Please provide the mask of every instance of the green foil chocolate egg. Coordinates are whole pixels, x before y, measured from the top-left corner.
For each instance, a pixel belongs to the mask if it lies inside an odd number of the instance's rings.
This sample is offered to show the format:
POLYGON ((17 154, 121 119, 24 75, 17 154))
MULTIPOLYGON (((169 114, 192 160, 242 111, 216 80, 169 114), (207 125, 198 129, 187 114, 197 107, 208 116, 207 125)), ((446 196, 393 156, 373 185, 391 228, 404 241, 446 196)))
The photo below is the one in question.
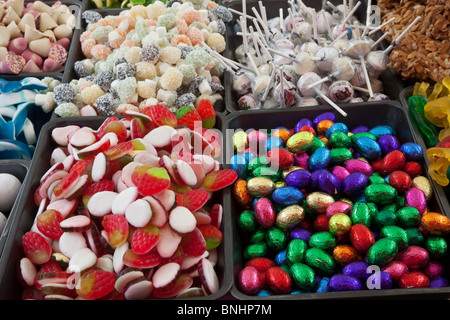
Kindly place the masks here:
POLYGON ((258 225, 253 211, 249 210, 246 210, 242 211, 238 218, 237 222, 240 229, 241 230, 245 232, 251 232, 255 230, 258 225))
POLYGON ((398 247, 397 243, 393 240, 388 238, 381 238, 372 246, 370 248, 367 253, 367 260, 369 264, 373 264, 380 265, 387 263, 393 260, 395 256, 398 252, 398 247))
POLYGON ((398 220, 398 224, 403 227, 406 228, 416 227, 419 226, 421 216, 418 210, 414 207, 406 206, 408 207, 403 207, 396 211, 396 215, 398 220))
POLYGON ((302 263, 294 263, 290 268, 290 273, 297 287, 304 290, 309 290, 314 288, 316 284, 315 273, 313 269, 307 265, 302 263))
POLYGON ((396 199, 397 195, 397 190, 391 186, 387 184, 372 184, 367 186, 364 192, 367 201, 376 203, 377 204, 390 204, 396 199))
POLYGON ((245 260, 250 260, 254 258, 263 257, 267 255, 269 250, 268 245, 264 242, 260 242, 256 243, 250 244, 244 249, 243 254, 245 260))
MULTIPOLYGON (((343 164, 344 162, 353 158, 353 155, 350 149, 344 148, 335 148, 330 151, 331 162, 334 164, 343 164)), ((334 132, 337 133, 339 132, 334 132)))
POLYGON ((375 172, 369 177, 368 182, 368 184, 385 184, 386 182, 385 180, 379 173, 375 172))
POLYGON ((403 228, 393 225, 389 225, 391 226, 386 226, 380 229, 380 236, 383 238, 388 238, 393 240, 397 243, 399 250, 400 250, 408 246, 409 242, 408 236, 406 232, 403 228))
POLYGON ((305 263, 313 269, 320 274, 328 275, 328 276, 332 275, 335 269, 335 263, 331 255, 325 251, 321 249, 317 248, 311 248, 305 251, 305 263))
POLYGON ((372 220, 372 213, 368 204, 364 202, 357 202, 353 205, 352 209, 351 218, 353 224, 360 224, 358 223, 365 225, 366 227, 370 227, 372 220))
POLYGON ((298 238, 296 239, 292 239, 288 244, 286 250, 286 259, 289 265, 292 265, 296 263, 303 262, 304 260, 305 253, 307 249, 307 243, 303 240, 298 238))
POLYGON ((446 241, 443 237, 437 236, 426 237, 428 238, 425 241, 425 248, 428 252, 429 253, 431 258, 438 259, 443 258, 447 253, 448 249, 448 245, 446 241))
POLYGON ((309 246, 312 247, 318 248, 327 251, 331 251, 335 246, 336 248, 337 242, 336 237, 331 233, 326 231, 323 231, 312 234, 308 241, 309 246))
POLYGON ((345 133, 341 131, 335 131, 330 135, 329 140, 330 146, 333 148, 350 148, 352 145, 352 141, 350 137, 345 133))
POLYGON ((299 205, 291 205, 287 207, 286 207, 280 211, 277 215, 276 220, 276 225, 281 228, 285 229, 293 227, 299 223, 304 219, 305 215, 305 210, 299 205))
POLYGON ((425 238, 418 228, 406 228, 405 231, 408 237, 408 243, 411 245, 422 246, 425 240, 425 238))
POLYGON ((269 228, 266 233, 266 242, 269 248, 274 250, 276 251, 280 251, 285 248, 288 238, 283 229, 280 228, 276 226, 269 228))

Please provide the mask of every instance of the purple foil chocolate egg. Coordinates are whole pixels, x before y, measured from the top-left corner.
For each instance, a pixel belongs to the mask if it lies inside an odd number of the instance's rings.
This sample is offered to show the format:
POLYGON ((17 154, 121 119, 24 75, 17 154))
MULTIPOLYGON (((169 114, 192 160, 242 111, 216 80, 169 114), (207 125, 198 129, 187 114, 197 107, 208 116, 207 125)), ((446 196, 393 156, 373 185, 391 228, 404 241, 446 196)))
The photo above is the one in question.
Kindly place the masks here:
POLYGON ((435 276, 437 277, 432 277, 430 280, 430 287, 434 288, 447 287, 448 285, 449 284, 447 279, 439 276, 435 276))
POLYGON ((369 130, 370 129, 366 126, 360 125, 362 126, 359 126, 355 128, 351 131, 354 135, 355 134, 363 132, 368 132, 369 130))
POLYGON ((367 183, 367 177, 364 173, 358 172, 353 172, 355 173, 351 173, 348 177, 346 177, 342 183, 342 192, 348 195, 351 195, 358 192, 362 190, 366 187, 367 183))
POLYGON ((341 274, 337 274, 339 275, 335 275, 330 278, 329 285, 330 291, 350 291, 361 290, 363 286, 362 285, 361 281, 357 278, 347 275, 341 274))
POLYGON ((322 172, 318 177, 317 182, 317 188, 321 191, 325 192, 331 195, 334 195, 335 193, 339 193, 341 188, 341 182, 331 173, 327 171, 326 172, 322 172))
POLYGON ((316 117, 313 121, 313 127, 316 128, 318 124, 319 123, 323 120, 329 120, 333 122, 337 121, 336 120, 336 115, 332 112, 325 112, 316 117))
POLYGON ((379 138, 378 142, 381 148, 383 154, 387 154, 392 151, 397 150, 399 149, 400 145, 399 141, 396 137, 392 135, 386 134, 387 135, 383 135, 379 138))
POLYGON ((432 277, 442 276, 444 273, 444 267, 441 261, 435 260, 430 260, 428 264, 423 268, 423 271, 427 276, 432 277))
POLYGON ((294 129, 294 133, 300 132, 299 131, 300 129, 305 126, 309 126, 312 127, 313 125, 312 121, 310 119, 304 118, 300 120, 299 120, 296 125, 294 129))
POLYGON ((368 163, 362 160, 356 159, 350 159, 352 160, 347 160, 344 164, 349 173, 359 172, 363 173, 368 177, 369 177, 373 174, 373 170, 371 165, 368 163))
POLYGON ((306 242, 308 242, 310 237, 312 235, 310 231, 305 228, 299 227, 295 228, 290 231, 290 238, 293 239, 301 239, 305 241, 306 242))
POLYGON ((307 188, 310 184, 311 180, 311 173, 307 170, 303 169, 300 169, 293 171, 287 175, 284 181, 288 187, 289 186, 295 187, 301 189, 307 188))
POLYGON ((370 272, 368 269, 369 265, 367 262, 361 261, 356 261, 348 264, 344 266, 342 270, 343 274, 354 277, 359 279, 363 279, 364 280, 368 278, 370 274, 370 272))
POLYGON ((374 289, 391 289, 392 287, 392 280, 390 276, 387 272, 382 271, 378 271, 371 275, 368 279, 366 284, 369 288, 374 289))

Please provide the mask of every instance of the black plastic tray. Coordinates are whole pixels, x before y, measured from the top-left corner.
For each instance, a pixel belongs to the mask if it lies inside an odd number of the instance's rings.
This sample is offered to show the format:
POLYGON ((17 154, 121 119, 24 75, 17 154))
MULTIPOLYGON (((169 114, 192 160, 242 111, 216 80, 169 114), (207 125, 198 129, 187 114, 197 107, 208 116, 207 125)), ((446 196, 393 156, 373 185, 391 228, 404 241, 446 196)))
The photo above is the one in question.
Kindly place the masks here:
POLYGON ((8 218, 6 224, 0 237, 0 257, 5 244, 13 218, 17 214, 17 210, 20 194, 25 186, 25 180, 27 176, 29 169, 30 165, 30 161, 22 160, 0 160, 0 173, 6 173, 11 174, 21 181, 22 184, 15 202, 13 206, 10 211, 2 213, 8 218))
MULTIPOLYGON (((31 164, 29 173, 23 191, 20 196, 14 218, 11 222, 3 253, 0 259, 0 287, 4 289, 0 291, 0 300, 20 300, 23 289, 17 279, 16 272, 17 264, 24 255, 21 243, 21 238, 26 232, 30 230, 38 208, 35 204, 33 198, 34 191, 39 185, 40 179, 49 168, 49 161, 54 145, 52 141, 51 134, 52 129, 74 124, 90 127, 96 130, 107 117, 97 117, 59 118, 51 121, 44 126, 42 133, 39 139, 35 157, 31 164)), ((223 240, 218 249, 218 259, 215 268, 220 284, 220 289, 214 294, 199 298, 189 298, 189 300, 210 300, 219 299, 228 293, 232 284, 232 257, 231 222, 229 212, 230 194, 225 190, 214 193, 213 200, 217 203, 222 203, 224 211, 222 226, 223 240)), ((225 120, 222 115, 218 115, 215 128, 222 131, 225 127, 225 120)))
MULTIPOLYGON (((7 77, 5 76, 14 77, 44 77, 48 76, 57 77, 62 77, 66 71, 70 69, 73 64, 74 55, 74 51, 79 41, 80 34, 80 30, 77 26, 74 30, 71 41, 70 47, 68 51, 68 56, 66 61, 61 69, 54 72, 25 73, 21 73, 17 75, 4 74, 0 74, 0 77, 7 77)), ((61 0, 60 2, 65 5, 70 6, 77 6, 78 8, 74 14, 76 15, 80 15, 80 18, 77 17, 77 19, 81 19, 81 14, 85 9, 85 0, 81 1, 71 0, 61 0)), ((56 1, 43 0, 44 3, 51 5, 55 3, 56 1)), ((33 1, 26 1, 25 5, 30 2, 35 2, 33 1)))
MULTIPOLYGON (((85 59, 85 57, 81 49, 81 44, 79 41, 73 51, 73 56, 72 65, 65 71, 63 81, 64 83, 68 83, 75 79, 79 79, 79 78, 74 69, 73 66, 75 62, 85 59)), ((122 11, 127 10, 127 8, 121 9, 112 8, 110 9, 98 9, 92 10, 100 13, 104 17, 111 15, 119 15, 122 11)), ((223 99, 223 100, 216 102, 215 106, 215 111, 218 113, 223 113, 226 111, 225 104, 225 93, 223 99)), ((80 35, 85 31, 87 26, 86 22, 82 18, 81 25, 80 35)), ((225 86, 225 75, 221 78, 223 86, 225 86)), ((60 118, 55 114, 53 118, 60 118)))
MULTIPOLYGON (((237 279, 244 262, 242 252, 246 237, 240 232, 236 223, 238 216, 243 210, 232 197, 231 210, 230 214, 233 221, 233 242, 234 250, 233 257, 234 273, 231 294, 240 300, 311 300, 334 299, 371 299, 382 298, 386 299, 419 297, 423 299, 428 298, 446 297, 450 296, 450 287, 440 288, 407 289, 371 290, 316 293, 310 293, 264 296, 249 296, 240 291, 237 279)), ((391 125, 396 131, 400 143, 411 142, 419 142, 414 132, 409 119, 405 111, 398 102, 392 101, 385 102, 370 102, 363 104, 345 104, 341 107, 349 113, 346 118, 335 112, 337 118, 336 122, 342 122, 348 125, 349 129, 361 125, 372 127, 378 125, 391 125)), ((318 115, 324 112, 334 111, 333 107, 325 106, 317 106, 298 109, 284 110, 265 110, 245 111, 227 116, 228 128, 234 130, 241 129, 245 131, 263 129, 269 130, 280 126, 292 129, 298 121, 303 118, 313 119, 318 115)), ((428 176, 427 171, 422 174, 431 180, 434 193, 433 197, 428 203, 428 207, 436 212, 441 212, 450 217, 450 212, 442 203, 442 193, 428 176)), ((447 275, 450 267, 450 260, 447 255, 445 263, 447 275)), ((228 142, 227 150, 232 150, 232 142, 228 142)))
MULTIPOLYGON (((383 83, 383 93, 390 97, 391 100, 398 100, 400 93, 404 86, 396 71, 389 68, 379 76, 379 80, 383 83)), ((234 56, 234 52, 238 46, 242 44, 242 37, 236 34, 240 27, 236 22, 237 14, 233 14, 233 20, 227 24, 227 37, 226 41, 227 45, 225 56, 230 59, 235 60, 234 56)), ((233 76, 230 71, 226 71, 225 78, 226 87, 225 96, 226 108, 230 113, 237 112, 241 112, 237 105, 238 98, 232 90, 233 76)), ((285 18, 287 15, 287 9, 289 5, 287 1, 277 0, 266 0, 262 2, 266 8, 268 20, 279 15, 279 8, 283 8, 285 18)), ((363 23, 365 23, 366 15, 367 1, 364 0, 355 12, 354 16, 363 23)), ((302 2, 308 7, 314 8, 317 10, 322 10, 322 1, 314 0, 306 0, 302 2)), ((224 5, 230 8, 242 12, 242 1, 229 1, 224 5)), ((259 11, 258 0, 249 0, 247 3, 247 13, 253 15, 251 8, 254 7, 259 11)), ((337 6, 343 3, 340 0, 329 1, 337 6)), ((372 38, 376 40, 380 34, 376 35, 372 38)), ((354 1, 355 4, 359 1, 354 1)))
MULTIPOLYGON (((450 204, 449 200, 450 192, 450 186, 444 187, 436 183, 435 183, 437 191, 441 194, 441 198, 443 206, 447 212, 450 212, 450 204)), ((400 94, 400 101, 403 107, 408 113, 408 100, 412 95, 414 88, 412 85, 402 90, 400 94)), ((426 150, 426 145, 418 127, 414 121, 411 121, 415 136, 419 144, 426 150)), ((429 159, 425 156, 425 162, 427 167, 429 167, 430 163, 429 159)))

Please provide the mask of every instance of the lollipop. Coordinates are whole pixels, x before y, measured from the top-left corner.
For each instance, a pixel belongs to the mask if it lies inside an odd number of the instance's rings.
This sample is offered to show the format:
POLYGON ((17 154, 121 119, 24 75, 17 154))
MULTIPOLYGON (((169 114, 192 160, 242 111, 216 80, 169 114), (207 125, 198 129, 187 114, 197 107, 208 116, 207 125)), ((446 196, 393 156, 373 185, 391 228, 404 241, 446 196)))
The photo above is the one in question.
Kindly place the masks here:
POLYGON ((333 61, 330 74, 326 77, 321 79, 318 83, 313 83, 308 86, 310 89, 318 84, 331 80, 349 80, 353 78, 355 74, 356 70, 356 66, 354 62, 348 57, 344 56, 338 58, 333 61))
POLYGON ((370 40, 364 36, 364 38, 360 37, 361 38, 354 38, 349 41, 346 48, 346 55, 352 58, 359 59, 369 92, 371 98, 374 94, 370 82, 369 75, 367 69, 366 62, 364 58, 367 53, 370 52, 371 48, 370 40))

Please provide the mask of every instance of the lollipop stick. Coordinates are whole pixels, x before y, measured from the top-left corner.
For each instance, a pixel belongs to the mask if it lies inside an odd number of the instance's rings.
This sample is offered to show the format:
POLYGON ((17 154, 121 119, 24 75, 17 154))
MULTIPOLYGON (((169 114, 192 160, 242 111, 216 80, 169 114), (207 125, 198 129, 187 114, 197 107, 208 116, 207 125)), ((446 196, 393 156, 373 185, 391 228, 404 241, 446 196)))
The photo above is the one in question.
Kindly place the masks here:
POLYGON ((317 19, 316 12, 313 8, 312 13, 312 19, 313 31, 313 35, 314 39, 317 43, 318 39, 317 34, 317 19))
POLYGON ((364 30, 362 36, 364 36, 368 33, 370 26, 370 15, 372 8, 371 10, 371 5, 372 1, 370 0, 368 0, 367 8, 366 13, 366 25, 364 30))
POLYGON ((256 18, 254 18, 253 21, 255 28, 256 26, 256 31, 260 37, 260 39, 264 42, 265 46, 269 46, 267 41, 266 41, 264 33, 262 31, 259 26, 258 22, 256 18))
POLYGON ((279 9, 280 29, 282 33, 286 32, 284 30, 284 23, 283 12, 283 8, 281 8, 279 9))
POLYGON ((262 101, 266 101, 267 97, 269 93, 273 82, 275 77, 276 72, 276 68, 271 62, 272 70, 271 75, 269 83, 261 100, 262 101))
POLYGON ((341 24, 343 24, 344 25, 353 15, 361 4, 361 3, 359 0, 358 2, 355 6, 346 17, 341 24))
POLYGON ((285 100, 284 83, 283 66, 281 66, 279 70, 280 81, 281 89, 281 98, 282 102, 281 103, 281 107, 284 108, 285 106, 285 100))
POLYGON ((398 43, 401 39, 403 37, 411 30, 411 28, 422 18, 419 16, 414 19, 414 20, 397 38, 393 41, 391 43, 389 47, 384 50, 385 53, 389 53, 398 43))
POLYGON ((251 54, 246 54, 247 57, 249 61, 254 73, 258 76, 260 76, 260 73, 253 58, 251 54))
POLYGON ((369 92, 370 97, 373 97, 373 92, 369 77, 367 70, 365 61, 363 56, 360 56, 360 61, 362 69, 366 82, 369 92))
POLYGON ((343 9, 344 17, 348 16, 347 15, 348 9, 347 3, 347 0, 343 0, 343 9))
POLYGON ((328 76, 321 79, 313 83, 310 84, 305 88, 310 89, 318 85, 328 81, 339 74, 339 72, 335 72, 333 73, 332 73, 328 76))
POLYGON ((257 33, 256 36, 256 40, 260 46, 262 50, 268 57, 269 61, 272 61, 273 59, 272 55, 271 54, 267 49, 267 48, 262 41, 258 35, 257 33))
POLYGON ((339 12, 339 9, 333 4, 329 1, 327 1, 326 4, 336 12, 339 12))
POLYGON ((387 25, 395 20, 395 16, 394 18, 392 18, 382 24, 371 30, 368 34, 370 36, 377 32, 379 30, 380 30, 387 25))
POLYGON ((300 63, 300 61, 299 60, 288 55, 280 52, 271 48, 267 48, 267 50, 278 55, 295 62, 300 63))
POLYGON ((252 7, 252 11, 253 11, 256 17, 256 18, 263 28, 265 32, 265 36, 269 38, 270 32, 267 26, 264 22, 263 20, 257 11, 255 7, 252 7))
POLYGON ((337 38, 333 40, 329 46, 331 47, 332 46, 340 39, 341 39, 346 36, 347 36, 347 33, 346 32, 342 32, 338 37, 335 37, 337 38))
POLYGON ((268 24, 267 15, 265 6, 263 6, 262 1, 258 1, 262 17, 265 25, 267 26, 268 24))
POLYGON ((371 50, 375 49, 381 41, 383 41, 389 34, 390 36, 390 33, 386 33, 384 34, 376 41, 375 41, 371 47, 371 50))
MULTIPOLYGON (((244 16, 243 12, 241 12, 237 10, 230 8, 228 8, 229 11, 236 14, 240 16, 244 16)), ((247 14, 245 15, 247 19, 251 20, 255 18, 256 17, 254 17, 250 15, 247 14)))
POLYGON ((324 10, 322 10, 321 13, 323 17, 327 30, 329 36, 331 40, 333 40, 333 36, 331 28, 329 24, 329 22, 326 16, 326 14, 324 10))
POLYGON ((262 59, 262 56, 259 47, 259 45, 256 39, 256 35, 254 31, 252 26, 249 27, 251 35, 253 40, 253 44, 255 48, 256 53, 261 62, 262 59))
POLYGON ((316 89, 316 93, 323 99, 328 103, 337 111, 343 115, 345 118, 347 115, 347 113, 343 110, 336 104, 324 94, 320 91, 321 90, 316 89))

